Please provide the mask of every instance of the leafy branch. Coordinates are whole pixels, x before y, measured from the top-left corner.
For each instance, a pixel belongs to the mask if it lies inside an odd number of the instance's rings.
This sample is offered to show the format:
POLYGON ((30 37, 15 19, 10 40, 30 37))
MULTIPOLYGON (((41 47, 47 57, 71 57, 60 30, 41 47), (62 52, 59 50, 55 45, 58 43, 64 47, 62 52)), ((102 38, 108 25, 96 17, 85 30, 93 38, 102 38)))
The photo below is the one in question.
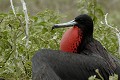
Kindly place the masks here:
POLYGON ((118 47, 119 56, 120 54, 120 31, 116 28, 108 24, 108 19, 107 21, 108 12, 105 16, 105 23, 102 22, 102 24, 104 24, 108 26, 109 28, 113 29, 118 39, 119 49, 118 47))

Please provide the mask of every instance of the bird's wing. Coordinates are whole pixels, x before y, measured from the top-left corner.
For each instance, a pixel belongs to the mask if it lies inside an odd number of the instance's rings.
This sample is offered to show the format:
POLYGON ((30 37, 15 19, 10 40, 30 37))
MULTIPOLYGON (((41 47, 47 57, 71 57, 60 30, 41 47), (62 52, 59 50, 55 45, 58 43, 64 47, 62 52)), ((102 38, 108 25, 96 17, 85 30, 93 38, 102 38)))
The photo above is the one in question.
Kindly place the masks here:
POLYGON ((118 76, 118 80, 120 80, 120 59, 119 59, 116 57, 110 54, 111 57, 114 61, 116 65, 115 74, 119 75, 118 76))
POLYGON ((87 80, 89 76, 96 75, 98 77, 99 77, 97 73, 96 74, 95 70, 98 69, 101 76, 103 76, 104 80, 108 80, 109 75, 112 75, 113 71, 110 66, 105 60, 106 59, 104 59, 98 55, 90 55, 78 54, 68 53, 56 50, 52 50, 44 49, 39 51, 33 56, 32 61, 32 74, 33 80, 62 80, 60 79, 65 80, 87 80))

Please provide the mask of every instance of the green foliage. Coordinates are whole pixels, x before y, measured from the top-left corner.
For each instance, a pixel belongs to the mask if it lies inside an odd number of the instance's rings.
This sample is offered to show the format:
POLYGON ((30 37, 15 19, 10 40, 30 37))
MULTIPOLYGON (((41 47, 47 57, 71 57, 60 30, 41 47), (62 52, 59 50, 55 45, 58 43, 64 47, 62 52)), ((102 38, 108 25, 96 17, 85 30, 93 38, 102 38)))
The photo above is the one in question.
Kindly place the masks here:
MULTIPOLYGON (((109 77, 109 80, 118 80, 118 75, 115 74, 115 75, 109 77)), ((94 76, 89 77, 89 79, 87 80, 102 80, 100 79, 96 78, 95 74, 94 76)), ((105 79, 101 79, 103 80, 105 79)))
POLYGON ((59 22, 59 17, 56 12, 55 14, 53 11, 48 11, 47 9, 47 11, 40 13, 39 13, 35 16, 32 17, 32 20, 33 22, 30 28, 30 39, 32 43, 33 44, 37 45, 37 48, 35 49, 44 48, 59 49, 59 44, 62 33, 63 29, 57 30, 51 30, 53 25, 54 25, 54 24, 59 22))
POLYGON ((25 24, 24 15, 19 13, 16 18, 12 12, 11 14, 11 12, 7 14, 1 13, 0 16, 0 77, 4 77, 5 79, 12 80, 16 80, 20 79, 25 80, 31 79, 31 58, 35 52, 36 51, 39 49, 44 48, 59 49, 59 44, 60 38, 62 34, 62 29, 51 31, 52 25, 59 22, 59 18, 58 14, 52 11, 46 10, 45 12, 39 13, 35 16, 30 16, 29 31, 29 46, 30 47, 26 48, 25 43, 26 43, 25 36, 25 24))
POLYGON ((25 23, 23 14, 16 14, 18 15, 17 18, 13 15, 13 13, 9 12, 11 13, 5 14, 0 14, 0 22, 1 20, 0 27, 0 67, 1 65, 0 72, 0 77, 4 77, 6 79, 10 80, 25 79, 29 79, 31 75, 31 62, 29 58, 30 53, 29 55, 28 52, 29 54, 29 50, 25 48, 25 47, 24 43, 26 42, 21 39, 25 36, 24 27, 25 23))
MULTIPOLYGON (((31 59, 32 57, 38 49, 47 48, 55 49, 58 50, 59 48, 59 44, 62 34, 65 30, 66 29, 58 29, 51 31, 53 24, 58 23, 61 18, 58 13, 54 12, 55 11, 46 10, 46 11, 36 14, 38 15, 33 16, 29 15, 29 21, 30 19, 29 26, 29 45, 28 49, 25 45, 26 44, 25 35, 25 21, 23 13, 17 13, 17 17, 16 18, 12 12, 7 13, 0 13, 0 77, 2 77, 8 80, 27 80, 31 79, 31 59)), ((114 32, 111 29, 100 23, 102 20, 104 23, 104 13, 101 7, 98 5, 96 0, 92 0, 88 2, 87 0, 80 0, 80 3, 78 3, 78 6, 80 13, 87 13, 93 17, 94 22, 95 26, 94 31, 95 29, 94 36, 94 37, 102 43, 111 53, 116 54, 117 54, 118 45, 117 40, 117 39, 114 32)))

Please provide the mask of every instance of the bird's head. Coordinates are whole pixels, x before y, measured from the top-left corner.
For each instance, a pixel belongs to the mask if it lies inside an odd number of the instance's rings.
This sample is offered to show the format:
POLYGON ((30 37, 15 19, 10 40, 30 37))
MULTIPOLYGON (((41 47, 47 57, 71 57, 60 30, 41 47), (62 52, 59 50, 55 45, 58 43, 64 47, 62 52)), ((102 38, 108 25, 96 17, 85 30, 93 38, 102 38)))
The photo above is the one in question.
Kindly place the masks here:
POLYGON ((74 27, 75 26, 81 29, 86 36, 89 36, 93 34, 93 21, 91 17, 86 14, 84 14, 77 16, 74 20, 64 23, 59 24, 55 24, 52 28, 52 29, 66 27, 72 27, 73 26, 74 27))
POLYGON ((61 50, 67 52, 75 52, 75 53, 79 52, 79 49, 77 48, 80 48, 84 46, 83 44, 85 44, 84 42, 87 40, 85 39, 93 36, 93 21, 91 17, 86 14, 82 14, 82 15, 77 16, 75 19, 66 23, 56 24, 52 27, 52 29, 65 27, 69 27, 73 26, 73 28, 68 29, 64 34, 61 40, 60 47, 61 50))

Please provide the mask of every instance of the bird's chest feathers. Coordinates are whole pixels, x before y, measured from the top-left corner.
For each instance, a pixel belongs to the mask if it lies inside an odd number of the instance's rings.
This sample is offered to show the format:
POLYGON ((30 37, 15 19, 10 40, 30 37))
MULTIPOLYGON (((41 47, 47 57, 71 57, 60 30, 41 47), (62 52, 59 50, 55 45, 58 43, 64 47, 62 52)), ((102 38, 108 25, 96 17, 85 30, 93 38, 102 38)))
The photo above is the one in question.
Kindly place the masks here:
POLYGON ((77 52, 77 47, 80 45, 82 37, 82 31, 79 29, 81 28, 79 28, 75 26, 76 27, 71 28, 66 31, 62 37, 60 44, 60 49, 65 52, 77 52))

